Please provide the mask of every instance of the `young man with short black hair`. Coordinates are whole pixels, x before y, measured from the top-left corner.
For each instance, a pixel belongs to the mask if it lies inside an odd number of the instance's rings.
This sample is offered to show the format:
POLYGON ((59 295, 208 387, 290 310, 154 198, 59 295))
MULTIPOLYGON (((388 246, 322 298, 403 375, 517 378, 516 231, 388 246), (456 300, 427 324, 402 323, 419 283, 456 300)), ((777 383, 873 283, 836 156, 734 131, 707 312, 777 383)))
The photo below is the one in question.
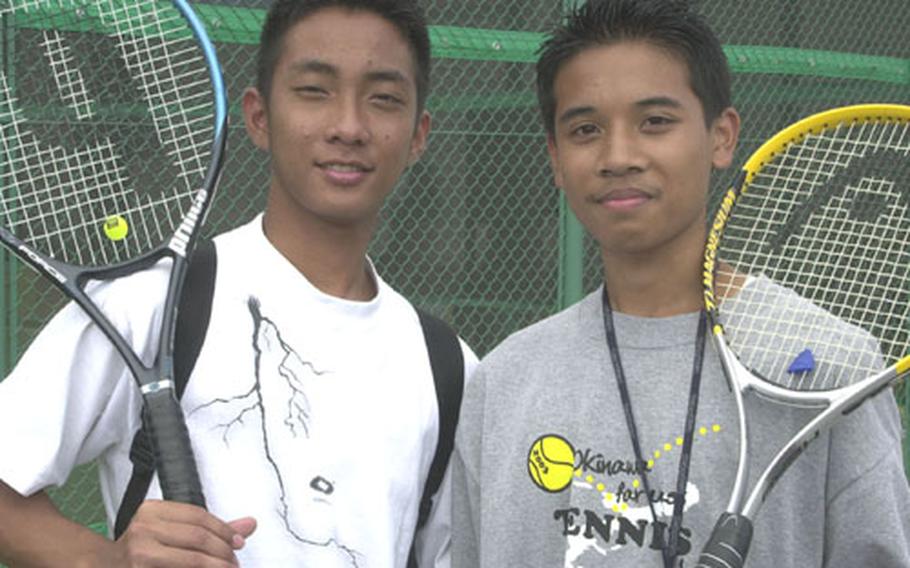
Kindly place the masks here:
MULTIPOLYGON (((720 43, 703 20, 679 0, 592 0, 572 13, 543 46, 538 63, 538 91, 554 178, 579 220, 600 246, 604 285, 570 308, 516 333, 485 357, 465 392, 453 463, 454 497, 453 565, 458 568, 498 568, 504 566, 693 567, 729 496, 738 460, 738 422, 734 401, 707 334, 700 273, 706 234, 706 206, 712 170, 730 167, 740 128, 740 117, 731 105, 729 71, 720 43)), ((900 423, 893 397, 888 391, 863 406, 806 450, 777 484, 757 519, 747 566, 784 568, 910 567, 910 499, 900 451, 900 423)), ((757 422, 775 427, 751 432, 754 463, 765 463, 812 414, 749 396, 746 403, 757 422)))
MULTIPOLYGON (((0 463, 0 559, 18 566, 289 566, 405 568, 412 552, 417 566, 449 566, 450 502, 448 481, 443 482, 421 531, 416 532, 421 496, 436 449, 440 422, 430 362, 418 314, 408 302, 380 278, 366 254, 381 207, 401 175, 423 153, 431 121, 424 107, 429 81, 429 36, 421 11, 413 0, 276 0, 263 27, 256 88, 244 92, 243 109, 249 138, 271 157, 271 178, 265 212, 248 224, 215 238, 218 261, 209 329, 182 400, 209 510, 162 500, 156 482, 119 540, 108 540, 59 516, 43 489, 63 482, 75 464, 100 459, 103 495, 111 526, 131 472, 130 445, 140 422, 141 403, 134 382, 104 338, 75 307, 65 308, 52 322, 0 388, 0 455, 16 457, 0 463)), ((136 299, 163 297, 165 272, 153 269, 95 291, 136 343, 150 351, 149 331, 162 306, 136 299)), ((467 346, 459 345, 467 375, 476 361, 467 346)))

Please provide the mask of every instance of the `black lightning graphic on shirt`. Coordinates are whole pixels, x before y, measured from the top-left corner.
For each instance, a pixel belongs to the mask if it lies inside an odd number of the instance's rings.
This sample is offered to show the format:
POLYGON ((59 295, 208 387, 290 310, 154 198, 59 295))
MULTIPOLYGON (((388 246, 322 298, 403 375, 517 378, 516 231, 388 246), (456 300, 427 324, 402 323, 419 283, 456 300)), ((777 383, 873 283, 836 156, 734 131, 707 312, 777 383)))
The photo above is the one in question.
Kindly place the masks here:
POLYGON ((253 323, 252 346, 255 355, 254 380, 250 389, 244 393, 230 398, 218 398, 193 409, 193 413, 220 404, 240 405, 234 417, 226 423, 219 424, 225 444, 229 444, 229 435, 232 428, 247 426, 246 420, 258 418, 261 441, 265 456, 279 489, 279 496, 276 509, 288 534, 300 544, 334 550, 353 567, 359 567, 358 558, 361 554, 331 538, 316 539, 306 536, 303 530, 294 526, 292 510, 301 500, 289 497, 291 492, 299 494, 304 487, 312 492, 308 500, 323 503, 336 489, 331 480, 319 474, 310 480, 296 479, 282 468, 282 453, 273 451, 275 437, 289 434, 293 437, 309 438, 311 433, 312 409, 306 387, 315 379, 328 373, 301 357, 294 348, 287 343, 273 320, 262 314, 259 300, 251 296, 247 303, 253 323), (274 405, 265 405, 266 398, 273 400, 274 396, 266 397, 263 392, 280 388, 287 390, 287 404, 280 412, 280 420, 276 421, 274 405), (274 381, 271 377, 272 368, 269 363, 276 353, 280 358, 274 369, 284 381, 274 381), (288 486, 288 479, 295 485, 288 486))

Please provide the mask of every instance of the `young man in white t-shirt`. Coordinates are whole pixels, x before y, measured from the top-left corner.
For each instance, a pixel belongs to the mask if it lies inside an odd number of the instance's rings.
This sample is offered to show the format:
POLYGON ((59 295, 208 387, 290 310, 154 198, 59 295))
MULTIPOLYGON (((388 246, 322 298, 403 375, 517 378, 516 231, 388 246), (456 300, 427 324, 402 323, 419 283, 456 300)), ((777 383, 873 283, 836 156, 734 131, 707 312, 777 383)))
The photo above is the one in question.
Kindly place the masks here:
MULTIPOLYGON (((111 527, 131 472, 129 448, 141 421, 141 401, 130 376, 107 341, 79 309, 69 305, 53 319, 0 388, 0 496, 0 561, 19 566, 232 566, 405 567, 414 541, 418 566, 449 566, 449 481, 443 483, 425 526, 415 535, 420 498, 436 446, 439 419, 429 359, 417 314, 410 304, 380 279, 366 255, 381 206, 405 168, 415 162, 424 150, 431 119, 424 109, 429 79, 429 39, 423 16, 413 0, 276 0, 264 22, 256 86, 243 93, 243 111, 251 140, 271 157, 271 177, 265 213, 244 226, 215 238, 218 264, 208 332, 182 400, 209 510, 162 500, 156 481, 120 539, 107 539, 61 517, 45 493, 45 488, 63 483, 74 465, 98 459, 105 507, 111 527)), ((149 298, 163 298, 167 277, 162 266, 97 288, 99 302, 141 354, 151 354, 161 306, 149 298)), ((461 343, 467 375, 475 363, 474 355, 461 343)))

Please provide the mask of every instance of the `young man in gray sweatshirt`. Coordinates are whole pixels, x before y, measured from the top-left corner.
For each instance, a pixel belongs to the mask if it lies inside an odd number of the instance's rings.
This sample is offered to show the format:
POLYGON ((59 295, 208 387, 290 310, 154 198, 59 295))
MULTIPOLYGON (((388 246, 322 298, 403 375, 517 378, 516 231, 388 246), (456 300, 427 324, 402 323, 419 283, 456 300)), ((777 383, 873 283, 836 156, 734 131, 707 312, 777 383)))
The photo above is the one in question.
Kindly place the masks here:
MULTIPOLYGON (((736 471, 739 433, 736 409, 714 349, 707 340, 702 310, 701 259, 706 233, 706 204, 712 169, 731 166, 741 120, 731 105, 729 69, 719 42, 705 22, 682 2, 669 0, 593 0, 573 13, 543 46, 538 64, 538 91, 554 178, 579 220, 600 246, 604 285, 571 308, 516 333, 488 355, 466 389, 453 464, 454 515, 453 567, 692 567, 726 504, 736 471)), ((758 516, 747 566, 782 568, 910 567, 910 496, 900 454, 900 423, 893 394, 884 391, 810 445, 777 484, 758 516)), ((746 410, 760 427, 752 428, 750 451, 755 464, 765 464, 815 411, 788 408, 749 396, 746 410)))

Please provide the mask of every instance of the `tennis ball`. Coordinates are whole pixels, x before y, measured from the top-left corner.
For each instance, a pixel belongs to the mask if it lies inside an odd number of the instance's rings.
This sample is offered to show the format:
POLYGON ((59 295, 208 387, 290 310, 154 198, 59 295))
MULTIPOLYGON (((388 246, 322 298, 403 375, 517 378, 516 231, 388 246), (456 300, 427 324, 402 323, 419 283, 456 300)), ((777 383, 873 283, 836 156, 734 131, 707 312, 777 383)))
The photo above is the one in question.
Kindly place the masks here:
POLYGON ((114 215, 107 218, 105 221, 103 229, 106 236, 113 241, 118 241, 124 239, 127 235, 129 231, 129 226, 125 218, 119 215, 114 215))
POLYGON ((537 486, 545 491, 553 493, 562 491, 571 483, 575 470, 574 460, 575 462, 574 449, 565 438, 552 434, 539 437, 531 447, 528 458, 528 468, 531 479, 537 486))

